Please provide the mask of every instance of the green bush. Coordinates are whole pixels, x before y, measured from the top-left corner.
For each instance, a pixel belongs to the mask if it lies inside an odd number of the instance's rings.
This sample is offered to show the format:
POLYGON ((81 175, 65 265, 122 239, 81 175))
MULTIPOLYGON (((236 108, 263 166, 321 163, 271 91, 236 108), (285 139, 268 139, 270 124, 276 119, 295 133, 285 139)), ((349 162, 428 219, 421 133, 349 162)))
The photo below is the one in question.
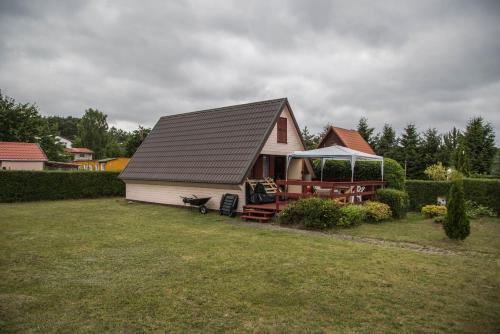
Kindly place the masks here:
POLYGON ((369 201, 362 204, 366 211, 366 222, 371 223, 375 223, 390 219, 392 217, 392 213, 390 208, 387 204, 379 202, 373 201, 369 201))
POLYGON ((447 236, 451 239, 455 239, 464 240, 470 233, 470 224, 466 212, 463 183, 461 180, 455 180, 452 184, 448 198, 447 209, 447 214, 443 223, 443 227, 447 236))
POLYGON ((428 218, 432 218, 440 216, 445 216, 447 212, 446 206, 442 205, 427 205, 423 207, 422 206, 421 213, 428 218))
POLYGON ((482 205, 470 200, 467 200, 465 206, 466 204, 466 211, 468 218, 489 217, 496 217, 496 213, 490 208, 482 205))
POLYGON ((115 172, 51 171, 0 171, 0 202, 9 202, 66 199, 91 198, 114 196, 123 196, 125 192, 125 188, 124 184, 118 177, 119 173, 115 172))
POLYGON ((286 207, 280 214, 279 219, 279 223, 284 224, 289 224, 298 225, 308 229, 323 229, 330 228, 337 224, 341 217, 340 206, 338 203, 332 200, 325 200, 315 197, 311 197, 313 198, 301 199, 286 207))
POLYGON ((405 217, 408 210, 408 195, 406 192, 395 189, 387 188, 385 189, 381 189, 377 190, 376 197, 378 201, 386 204, 390 207, 392 214, 393 218, 400 219, 405 217))
MULTIPOLYGON (((351 171, 350 162, 346 161, 338 161, 330 160, 325 163, 323 174, 323 181, 351 181, 351 171)), ((397 189, 404 189, 404 169, 394 160, 385 157, 384 162, 384 180, 388 182, 388 186, 397 189)), ((381 170, 379 162, 360 161, 355 164, 355 180, 381 180, 381 170)), ((316 160, 314 163, 314 170, 317 177, 320 178, 321 172, 320 160, 316 160)))
POLYGON ((359 225, 366 221, 367 217, 367 210, 364 206, 360 205, 349 204, 341 207, 340 212, 341 210, 341 217, 337 225, 343 227, 349 227, 359 225))
MULTIPOLYGON (((500 184, 500 179, 479 179, 467 178, 463 180, 465 199, 474 201, 479 204, 492 209, 498 216, 500 213, 500 184)), ((410 208, 414 210, 420 210, 422 206, 429 204, 436 204, 437 197, 447 197, 452 182, 444 181, 406 180, 406 189, 410 198, 410 208)))

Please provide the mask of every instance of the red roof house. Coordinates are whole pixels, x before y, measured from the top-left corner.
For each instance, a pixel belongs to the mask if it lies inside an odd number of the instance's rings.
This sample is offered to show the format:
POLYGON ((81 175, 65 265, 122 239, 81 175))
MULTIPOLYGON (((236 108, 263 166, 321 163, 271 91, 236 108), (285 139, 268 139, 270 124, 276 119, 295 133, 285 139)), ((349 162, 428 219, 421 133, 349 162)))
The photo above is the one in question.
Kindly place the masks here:
POLYGON ((73 160, 76 161, 81 161, 92 160, 94 152, 91 150, 87 148, 82 148, 74 147, 72 148, 65 148, 64 150, 69 153, 74 155, 73 156, 73 160))
POLYGON ((48 160, 45 154, 41 148, 37 143, 11 142, 0 142, 0 169, 5 170, 43 170, 45 162, 48 160))
POLYGON ((318 147, 319 148, 327 147, 334 145, 338 145, 343 146, 355 150, 370 154, 375 154, 374 150, 371 147, 361 135, 356 130, 352 130, 331 126, 327 133, 322 139, 318 147))

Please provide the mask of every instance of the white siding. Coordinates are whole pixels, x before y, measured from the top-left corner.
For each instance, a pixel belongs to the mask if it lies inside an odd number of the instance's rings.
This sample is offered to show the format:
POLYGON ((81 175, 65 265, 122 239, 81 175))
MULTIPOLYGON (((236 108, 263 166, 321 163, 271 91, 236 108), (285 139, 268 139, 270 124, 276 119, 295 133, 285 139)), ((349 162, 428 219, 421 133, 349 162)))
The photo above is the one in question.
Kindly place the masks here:
POLYGON ((245 203, 245 198, 244 185, 230 185, 208 184, 192 184, 188 183, 133 181, 126 181, 126 198, 130 200, 175 205, 184 205, 180 196, 191 197, 193 194, 199 197, 211 197, 211 199, 207 204, 208 209, 218 210, 220 205, 220 200, 223 194, 227 193, 238 194, 239 200, 237 212, 242 212, 242 207, 245 203))
POLYGON ((287 118, 287 143, 277 143, 277 126, 276 123, 270 135, 261 152, 261 154, 278 155, 285 155, 291 152, 299 150, 304 150, 304 146, 303 146, 298 133, 298 129, 296 129, 295 125, 287 108, 285 108, 280 116, 281 117, 287 118))
POLYGON ((11 170, 43 170, 44 166, 44 162, 42 161, 2 161, 0 162, 0 166, 2 169, 11 170))

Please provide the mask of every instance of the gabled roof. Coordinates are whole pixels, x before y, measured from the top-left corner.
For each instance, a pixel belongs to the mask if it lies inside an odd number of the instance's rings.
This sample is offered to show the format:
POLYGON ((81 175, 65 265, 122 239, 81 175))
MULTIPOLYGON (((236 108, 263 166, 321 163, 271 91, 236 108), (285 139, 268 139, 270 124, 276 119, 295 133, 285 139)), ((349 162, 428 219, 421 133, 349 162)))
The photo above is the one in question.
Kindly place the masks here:
POLYGON ((38 143, 12 142, 0 142, 0 160, 17 161, 46 161, 48 160, 45 154, 41 148, 38 143))
POLYGON ((256 160, 284 107, 287 106, 294 122, 292 111, 286 98, 277 99, 199 111, 162 117, 131 159, 128 165, 120 175, 122 179, 156 180, 186 182, 241 184, 244 178, 256 160))
POLYGON ((71 153, 82 154, 91 154, 95 153, 91 150, 87 148, 65 148, 64 150, 67 152, 71 153))
POLYGON ((322 139, 318 147, 322 147, 321 146, 323 142, 330 134, 332 132, 338 137, 341 142, 341 145, 351 149, 363 152, 370 154, 375 154, 374 150, 371 147, 366 141, 359 133, 358 131, 337 127, 331 126, 326 135, 322 139))

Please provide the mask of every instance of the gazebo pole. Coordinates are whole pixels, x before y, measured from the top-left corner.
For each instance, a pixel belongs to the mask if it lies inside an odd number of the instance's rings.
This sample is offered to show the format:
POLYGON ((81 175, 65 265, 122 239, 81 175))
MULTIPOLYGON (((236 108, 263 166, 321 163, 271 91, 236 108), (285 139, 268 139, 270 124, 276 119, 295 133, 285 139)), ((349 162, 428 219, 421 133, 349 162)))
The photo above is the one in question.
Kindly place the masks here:
MULTIPOLYGON (((381 180, 384 181, 384 160, 382 160, 381 163, 381 180)), ((384 184, 382 184, 382 188, 384 188, 384 184)))
POLYGON ((323 176, 324 162, 324 158, 321 158, 321 183, 323 180, 323 176))

